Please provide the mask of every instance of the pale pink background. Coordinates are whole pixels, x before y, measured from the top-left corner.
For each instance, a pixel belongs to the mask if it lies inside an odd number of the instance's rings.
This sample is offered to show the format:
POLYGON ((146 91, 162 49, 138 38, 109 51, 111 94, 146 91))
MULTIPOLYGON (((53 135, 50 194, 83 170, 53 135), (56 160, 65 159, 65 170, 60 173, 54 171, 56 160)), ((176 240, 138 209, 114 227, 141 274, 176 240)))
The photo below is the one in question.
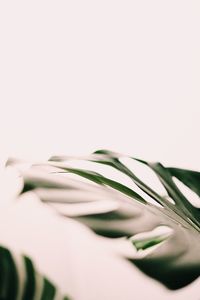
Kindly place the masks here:
MULTIPOLYGON (((200 40, 199 36, 200 22, 200 4, 199 0, 137 1, 0 1, 0 98, 1 104, 0 117, 1 159, 8 155, 29 158, 47 158, 53 154, 86 154, 98 148, 107 148, 126 153, 149 160, 159 160, 167 164, 191 168, 200 170, 200 144, 199 140, 200 88, 200 40)), ((101 299, 130 300, 141 291, 142 295, 135 299, 144 299, 146 294, 153 293, 152 300, 156 293, 158 299, 164 299, 165 292, 159 285, 157 293, 153 284, 139 281, 143 288, 133 282, 138 271, 120 263, 118 275, 115 260, 105 253, 100 260, 92 246, 87 254, 91 239, 86 235, 76 235, 77 240, 71 243, 71 268, 73 274, 72 291, 76 291, 77 299, 97 300, 101 299), (104 273, 102 266, 104 259, 110 271, 104 273), (76 263, 76 255, 80 255, 79 260, 82 267, 81 272, 76 263), (103 283, 93 281, 95 272, 99 272, 99 280, 103 283), (83 275, 87 283, 83 286, 81 279, 83 275), (78 251, 73 243, 80 243, 78 251), (90 266, 87 273, 88 256, 90 266), (95 269, 91 277, 91 268, 95 269), (98 292, 94 298, 95 288, 98 292), (122 296, 126 289, 126 297, 122 296)), ((188 299, 188 295, 197 300, 198 285, 194 284, 186 294, 180 291, 172 299, 188 299)), ((79 232, 79 225, 69 223, 74 232, 79 232)), ((104 246, 99 246, 99 252, 104 251, 104 246)), ((72 236, 66 234, 66 241, 72 236)))

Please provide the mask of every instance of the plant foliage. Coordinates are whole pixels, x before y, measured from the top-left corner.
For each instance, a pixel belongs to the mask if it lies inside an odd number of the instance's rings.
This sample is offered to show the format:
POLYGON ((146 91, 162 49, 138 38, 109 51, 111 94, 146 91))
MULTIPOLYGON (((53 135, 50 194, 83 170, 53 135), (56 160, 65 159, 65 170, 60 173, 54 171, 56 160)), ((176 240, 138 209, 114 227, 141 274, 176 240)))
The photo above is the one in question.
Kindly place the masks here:
POLYGON ((24 255, 19 255, 15 253, 6 248, 1 246, 0 249, 0 299, 5 300, 13 300, 17 299, 24 300, 30 300, 34 299, 41 300, 55 300, 53 299, 62 300, 70 300, 66 297, 62 296, 54 285, 45 277, 38 273, 36 269, 34 264, 30 258, 24 255))
MULTIPOLYGON (((124 257, 133 263, 141 270, 153 278, 158 280, 171 289, 177 289, 187 285, 200 275, 200 217, 199 208, 194 206, 175 183, 175 178, 180 181, 200 197, 200 173, 188 170, 173 168, 167 168, 159 163, 151 163, 130 157, 130 159, 154 172, 162 185, 165 189, 166 195, 161 194, 145 183, 145 178, 139 178, 134 170, 122 162, 123 155, 105 150, 100 150, 87 157, 80 159, 92 163, 95 167, 91 169, 73 167, 74 157, 58 156, 53 157, 47 162, 34 164, 28 169, 21 171, 24 181, 24 186, 22 193, 29 191, 34 191, 44 203, 52 206, 61 216, 74 218, 88 226, 95 232, 100 235, 114 239, 125 239, 133 248, 133 256, 124 253, 124 257), (127 185, 120 181, 98 172, 98 166, 104 166, 125 176, 133 182, 133 186, 127 185), (152 201, 145 200, 150 198, 152 201)), ((13 160, 8 163, 13 165, 13 160)), ((20 163, 15 163, 20 168, 20 163)))

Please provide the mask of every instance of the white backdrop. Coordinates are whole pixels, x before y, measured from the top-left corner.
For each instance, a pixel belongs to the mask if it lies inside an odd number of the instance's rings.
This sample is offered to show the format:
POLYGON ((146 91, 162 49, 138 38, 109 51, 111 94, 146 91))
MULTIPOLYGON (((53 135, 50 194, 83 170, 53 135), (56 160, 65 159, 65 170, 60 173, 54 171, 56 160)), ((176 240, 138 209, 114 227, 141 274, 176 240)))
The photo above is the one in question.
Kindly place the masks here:
POLYGON ((200 170, 200 144, 199 139, 200 87, 200 40, 199 36, 200 22, 200 2, 196 0, 174 0, 162 1, 158 0, 124 1, 71 1, 0 1, 0 96, 1 108, 0 112, 1 156, 18 156, 28 158, 47 158, 53 154, 87 154, 99 148, 107 148, 149 160, 159 160, 166 164, 192 168, 200 170))

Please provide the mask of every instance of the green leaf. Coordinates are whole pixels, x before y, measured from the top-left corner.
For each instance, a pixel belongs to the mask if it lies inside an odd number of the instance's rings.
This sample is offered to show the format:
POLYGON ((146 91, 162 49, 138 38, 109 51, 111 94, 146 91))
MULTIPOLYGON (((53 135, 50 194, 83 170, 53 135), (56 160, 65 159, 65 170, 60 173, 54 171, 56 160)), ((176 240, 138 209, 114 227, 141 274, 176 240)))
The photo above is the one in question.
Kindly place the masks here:
MULTIPOLYGON (((30 300, 35 299, 36 292, 42 295, 39 300, 51 300, 55 299, 57 289, 50 281, 40 275, 35 268, 33 263, 30 257, 25 256, 14 253, 14 254, 8 249, 4 247, 0 246, 0 299, 5 300, 12 300, 19 299, 19 294, 20 286, 22 289, 22 295, 19 300, 30 300), (37 287, 36 281, 36 277, 40 276, 43 283, 43 285, 37 287), (21 264, 19 267, 18 261, 21 260, 24 267, 21 270, 21 264), (24 272, 24 282, 21 278, 19 274, 24 272)), ((61 300, 64 299, 70 299, 66 297, 60 296, 60 298, 56 298, 61 300)))
POLYGON ((169 171, 171 175, 175 177, 181 181, 192 190, 199 196, 200 196, 200 173, 198 172, 193 171, 189 170, 174 168, 168 168, 169 171))
POLYGON ((72 217, 88 226, 97 233, 110 238, 123 237, 139 252, 137 256, 133 250, 133 256, 129 257, 124 252, 124 257, 133 263, 148 275, 158 280, 171 289, 178 289, 188 284, 197 278, 200 274, 200 218, 199 209, 193 206, 190 201, 181 192, 173 180, 174 176, 199 195, 200 191, 199 176, 198 172, 165 167, 159 163, 150 163, 143 160, 131 158, 147 168, 151 168, 174 203, 170 202, 166 196, 159 193, 146 184, 145 178, 139 178, 134 170, 120 161, 123 155, 106 150, 99 150, 84 159, 96 165, 96 171, 89 170, 72 167, 69 162, 73 164, 74 158, 65 156, 61 157, 57 156, 50 159, 50 161, 35 165, 22 173, 24 180, 24 187, 23 191, 34 190, 43 202, 53 207, 62 216, 72 217), (114 172, 119 171, 135 184, 139 191, 127 186, 119 180, 113 180, 112 175, 107 177, 97 170, 101 163, 114 172), (144 236, 146 232, 153 232, 163 226, 172 230, 169 236, 156 234, 148 238, 144 236), (155 204, 149 203, 143 195, 153 198, 155 204), (71 174, 76 175, 77 179, 71 179, 71 174), (105 209, 100 206, 101 202, 105 209), (82 201, 80 198, 82 192, 82 201))
POLYGON ((35 278, 35 272, 33 264, 31 260, 31 259, 26 256, 24 256, 24 260, 26 272, 26 277, 24 290, 22 300, 30 299, 30 300, 34 299, 34 295, 36 287, 35 278))
POLYGON ((18 279, 16 267, 12 255, 9 250, 1 246, 0 247, 0 299, 14 300, 17 298, 18 288, 18 279))

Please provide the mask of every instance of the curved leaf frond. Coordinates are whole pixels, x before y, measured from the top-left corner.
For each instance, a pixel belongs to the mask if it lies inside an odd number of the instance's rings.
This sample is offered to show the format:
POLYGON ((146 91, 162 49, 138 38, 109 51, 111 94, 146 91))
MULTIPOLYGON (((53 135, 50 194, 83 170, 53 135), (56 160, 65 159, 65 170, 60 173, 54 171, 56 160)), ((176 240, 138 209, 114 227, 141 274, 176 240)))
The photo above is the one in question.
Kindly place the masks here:
POLYGON ((132 257, 124 256, 126 258, 148 275, 158 280, 171 289, 178 289, 188 284, 197 278, 200 274, 200 218, 199 209, 191 204, 190 200, 183 194, 175 183, 173 177, 177 178, 200 197, 200 173, 192 171, 173 168, 167 168, 158 163, 151 163, 134 158, 130 158, 154 172, 166 191, 166 195, 159 194, 145 182, 145 178, 139 178, 136 172, 122 162, 123 155, 106 150, 100 150, 87 157, 79 159, 94 164, 96 171, 72 166, 75 158, 64 156, 55 156, 46 162, 32 165, 28 170, 21 172, 24 179, 24 192, 31 190, 35 192, 44 203, 50 205, 63 217, 72 217, 88 226, 98 234, 112 238, 124 237, 139 254, 132 257), (98 171, 99 165, 103 165, 115 172, 119 172, 132 181, 133 186, 128 186, 119 180, 113 179, 112 175, 107 176, 98 171), (169 233, 157 233, 157 228, 168 228, 169 233), (145 195, 151 198, 153 202, 146 201, 145 195))
POLYGON ((69 298, 62 296, 59 292, 56 286, 55 286, 45 277, 38 273, 32 261, 29 257, 23 255, 19 255, 11 252, 8 248, 0 246, 0 299, 11 300, 47 300, 45 299, 52 300, 56 299, 63 300, 69 300, 69 298))

